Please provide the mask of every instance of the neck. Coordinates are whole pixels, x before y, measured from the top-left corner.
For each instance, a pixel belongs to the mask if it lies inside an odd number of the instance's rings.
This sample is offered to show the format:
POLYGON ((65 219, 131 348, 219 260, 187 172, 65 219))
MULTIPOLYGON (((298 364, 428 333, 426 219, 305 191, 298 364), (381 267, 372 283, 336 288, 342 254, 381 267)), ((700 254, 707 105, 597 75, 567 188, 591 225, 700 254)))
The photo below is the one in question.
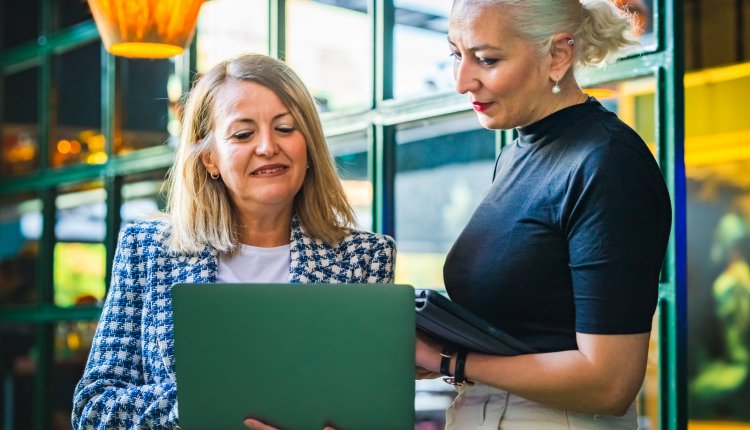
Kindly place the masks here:
POLYGON ((258 247, 274 247, 288 244, 290 240, 290 235, 292 212, 292 207, 290 206, 281 210, 265 210, 261 212, 256 211, 252 212, 241 212, 239 216, 237 228, 239 233, 240 243, 258 247))

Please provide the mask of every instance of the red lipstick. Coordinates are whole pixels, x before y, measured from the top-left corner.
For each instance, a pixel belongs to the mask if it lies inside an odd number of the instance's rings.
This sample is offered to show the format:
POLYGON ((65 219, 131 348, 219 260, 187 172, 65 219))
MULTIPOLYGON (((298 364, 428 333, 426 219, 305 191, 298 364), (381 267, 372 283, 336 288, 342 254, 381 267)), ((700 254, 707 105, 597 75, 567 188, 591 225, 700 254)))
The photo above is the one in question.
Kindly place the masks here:
POLYGON ((493 104, 491 103, 484 103, 478 102, 474 101, 476 102, 472 102, 473 108, 476 112, 483 112, 487 110, 493 104))

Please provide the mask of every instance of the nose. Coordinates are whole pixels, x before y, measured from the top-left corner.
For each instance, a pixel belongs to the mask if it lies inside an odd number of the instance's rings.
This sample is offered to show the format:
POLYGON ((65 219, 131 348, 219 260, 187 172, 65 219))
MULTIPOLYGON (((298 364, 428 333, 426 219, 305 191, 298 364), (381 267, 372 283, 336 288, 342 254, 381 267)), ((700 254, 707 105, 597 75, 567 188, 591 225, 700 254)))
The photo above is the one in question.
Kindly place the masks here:
POLYGON ((456 91, 461 94, 465 94, 469 92, 475 91, 479 88, 480 84, 476 77, 471 62, 459 60, 454 63, 454 76, 456 87, 456 91))
POLYGON ((275 140, 273 132, 269 130, 259 132, 259 139, 260 137, 258 144, 255 149, 255 154, 259 156, 271 157, 279 153, 279 145, 275 140))

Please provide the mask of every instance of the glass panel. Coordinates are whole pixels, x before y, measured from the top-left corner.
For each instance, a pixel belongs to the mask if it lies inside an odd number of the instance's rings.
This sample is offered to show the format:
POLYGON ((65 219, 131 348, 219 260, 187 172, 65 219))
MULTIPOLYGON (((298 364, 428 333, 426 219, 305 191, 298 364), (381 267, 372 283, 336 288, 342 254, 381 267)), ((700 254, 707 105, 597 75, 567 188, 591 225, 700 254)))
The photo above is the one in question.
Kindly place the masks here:
POLYGON ((658 306, 652 322, 652 328, 649 343, 649 349, 647 367, 644 382, 640 392, 637 398, 639 429, 646 430, 657 430, 660 428, 659 415, 660 396, 659 385, 659 369, 660 357, 659 344, 660 340, 659 335, 659 330, 660 312, 658 306))
POLYGON ((105 269, 106 253, 104 244, 106 208, 105 201, 106 194, 100 183, 90 183, 71 186, 61 191, 56 200, 56 212, 54 262, 53 270, 54 278, 54 301, 57 306, 66 307, 102 303, 105 291, 105 269))
POLYGON ((634 14, 638 28, 636 33, 640 46, 638 52, 656 50, 656 43, 655 22, 658 17, 655 9, 653 0, 615 0, 615 3, 622 9, 634 14))
POLYGON ((369 108, 372 98, 372 61, 371 24, 367 14, 367 2, 346 2, 348 6, 341 7, 310 0, 287 0, 287 43, 286 60, 300 76, 318 102, 321 111, 326 111, 351 108, 369 108))
POLYGON ((335 160, 339 176, 341 177, 344 189, 357 217, 357 229, 372 230, 372 205, 373 191, 368 169, 368 131, 354 133, 328 138, 328 143, 335 160))
POLYGON ((607 109, 617 114, 620 119, 635 130, 644 141, 658 160, 658 151, 655 119, 657 110, 654 94, 656 86, 656 80, 653 75, 626 80, 604 83, 584 87, 584 92, 596 98, 607 109))
POLYGON ((100 64, 101 44, 98 40, 62 54, 56 55, 54 59, 52 118, 52 137, 50 150, 51 166, 56 167, 78 163, 100 164, 106 162, 105 143, 104 137, 101 133, 101 68, 100 64))
POLYGON ((39 88, 39 68, 35 67, 12 74, 2 76, 0 96, 2 103, 0 114, 0 131, 2 138, 0 144, 0 175, 20 175, 36 171, 38 166, 39 135, 38 112, 39 88))
POLYGON ((34 0, 29 1, 0 1, 0 49, 4 50, 24 43, 36 40, 39 33, 40 13, 39 5, 40 1, 34 0))
POLYGON ((167 144, 170 136, 168 129, 176 132, 179 127, 176 111, 182 92, 181 83, 175 72, 175 59, 153 60, 117 58, 117 80, 115 119, 116 128, 114 141, 115 153, 123 155, 142 148, 167 144))
POLYGON ((30 304, 35 301, 36 293, 36 271, 38 267, 39 244, 42 228, 42 202, 32 194, 0 199, 0 255, 0 307, 18 304, 30 304))
POLYGON ((396 282, 410 284, 420 288, 444 288, 442 268, 446 254, 461 231, 491 183, 495 157, 495 132, 480 128, 474 113, 466 113, 446 118, 406 124, 398 126, 396 137, 397 142, 395 190, 395 234, 399 251, 396 268, 396 282))
POLYGON ((750 423, 750 334, 750 125, 747 120, 746 100, 738 95, 750 92, 750 67, 745 64, 688 73, 685 77, 685 153, 687 208, 688 343, 688 411, 692 429, 694 420, 708 421, 697 428, 715 428, 735 422, 750 423))
POLYGON ((148 218, 157 212, 164 209, 166 205, 166 189, 161 190, 167 173, 165 169, 160 171, 146 173, 127 177, 122 188, 122 198, 123 202, 120 211, 122 222, 121 226, 140 220, 148 218))
POLYGON ((63 0, 53 2, 53 4, 57 9, 57 22, 56 28, 60 30, 73 25, 89 20, 94 19, 89 8, 87 1, 83 0, 63 0))
POLYGON ((424 96, 435 93, 454 91, 454 82, 452 72, 452 63, 447 43, 448 23, 452 1, 414 0, 395 0, 394 4, 396 8, 396 23, 394 33, 394 67, 395 71, 394 98, 406 98, 424 96))
POLYGON ((254 52, 268 54, 268 0, 213 0, 205 2, 202 6, 198 17, 197 32, 197 68, 199 73, 205 73, 217 63, 240 54, 254 52))
POLYGON ((0 324, 0 376, 0 382, 3 386, 0 390, 0 425, 7 429, 33 429, 33 384, 37 354, 35 346, 35 338, 34 327, 29 324, 0 324))
POLYGON ((51 401, 51 429, 70 429, 70 420, 72 409, 72 394, 83 373, 97 325, 97 321, 62 321, 54 325, 54 356, 50 383, 51 401))

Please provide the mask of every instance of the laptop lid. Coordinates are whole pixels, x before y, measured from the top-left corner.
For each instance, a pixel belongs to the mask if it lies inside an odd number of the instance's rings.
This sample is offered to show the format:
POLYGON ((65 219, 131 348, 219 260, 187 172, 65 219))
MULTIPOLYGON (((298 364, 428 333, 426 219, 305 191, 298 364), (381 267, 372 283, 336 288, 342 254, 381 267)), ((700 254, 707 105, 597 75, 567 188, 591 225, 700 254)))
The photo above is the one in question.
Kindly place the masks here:
POLYGON ((282 429, 322 429, 326 424, 341 429, 414 429, 414 358, 415 328, 414 291, 410 286, 386 284, 177 284, 172 288, 175 362, 180 427, 187 430, 210 429, 246 429, 241 422, 250 416, 282 429))

